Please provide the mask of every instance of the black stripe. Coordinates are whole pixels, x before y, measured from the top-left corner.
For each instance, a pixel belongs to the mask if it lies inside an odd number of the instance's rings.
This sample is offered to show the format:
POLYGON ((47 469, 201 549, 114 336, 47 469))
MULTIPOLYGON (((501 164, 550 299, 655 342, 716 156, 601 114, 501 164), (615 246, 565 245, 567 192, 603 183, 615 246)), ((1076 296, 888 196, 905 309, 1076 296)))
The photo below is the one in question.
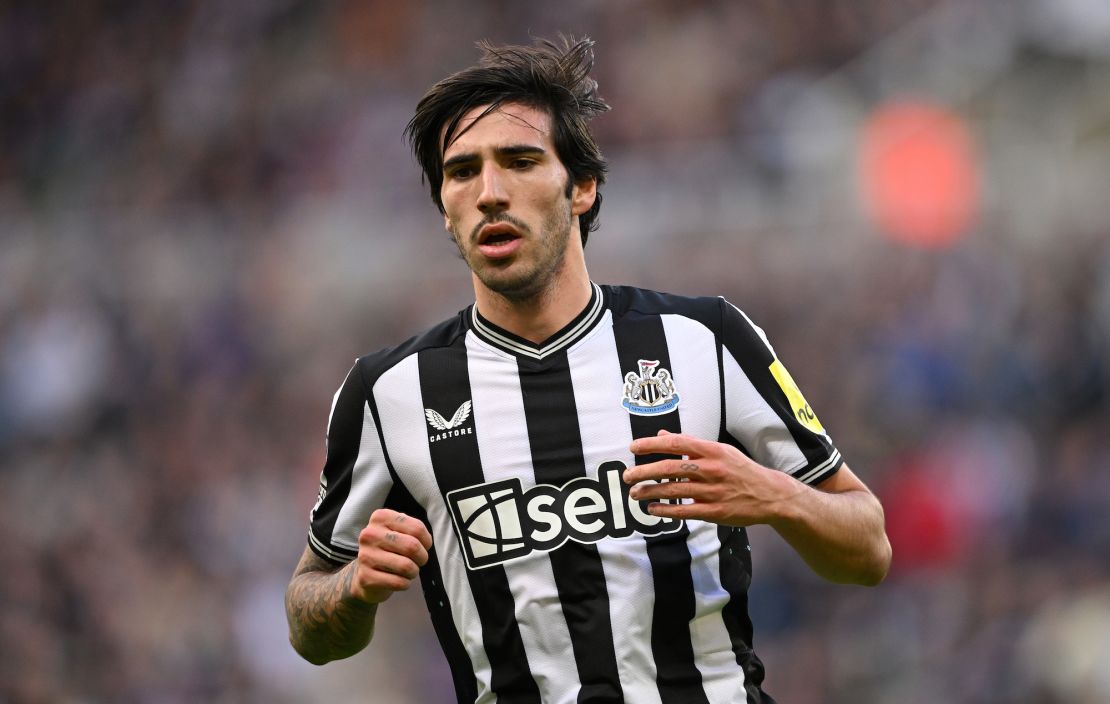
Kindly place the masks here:
MULTIPOLYGON (((448 663, 459 704, 469 704, 476 700, 478 695, 477 681, 472 662, 463 644, 453 619, 450 600, 443 582, 442 573, 438 559, 438 544, 425 508, 418 502, 398 476, 389 455, 382 430, 379 412, 373 396, 367 391, 369 409, 380 440, 386 465, 394 482, 384 502, 385 507, 405 513, 423 522, 433 536, 433 545, 429 552, 428 562, 420 569, 420 582, 433 627, 448 663)), ((370 388, 364 381, 364 388, 370 388)))
MULTIPOLYGON (((799 470, 795 475, 800 476, 828 459, 835 451, 827 437, 811 431, 796 418, 785 393, 771 373, 769 367, 775 358, 755 329, 733 306, 722 299, 719 303, 722 307, 722 342, 757 391, 785 424, 798 447, 806 459, 806 468, 799 470)), ((819 479, 825 479, 834 472, 830 469, 820 475, 819 479)))
POLYGON ((730 638, 737 663, 743 669, 748 703, 755 704, 774 701, 760 689, 764 676, 764 666, 753 650, 753 626, 748 609, 748 592, 751 581, 752 569, 750 547, 745 529, 719 526, 718 537, 722 547, 719 556, 721 583, 731 597, 721 613, 730 638))
MULTIPOLYGON (((452 617, 451 603, 444 584, 438 558, 437 548, 435 543, 429 553, 429 560, 420 570, 420 582, 433 627, 449 665, 456 694, 458 704, 472 704, 478 697, 477 681, 472 662, 466 651, 452 617)), ((396 481, 385 501, 385 506, 404 513, 421 521, 431 530, 430 522, 424 507, 420 505, 400 481, 396 481)))
MULTIPOLYGON (((570 637, 581 686, 578 702, 623 704, 623 694, 617 667, 607 588, 600 555, 596 545, 569 541, 549 554, 556 585, 570 637)), ((561 486, 572 479, 587 476, 568 360, 565 351, 561 351, 538 363, 522 358, 517 360, 536 482, 561 486)))
MULTIPOLYGON (((686 541, 689 531, 685 525, 678 531, 646 538, 655 591, 652 631, 652 648, 657 670, 657 683, 663 704, 696 704, 709 701, 702 686, 701 675, 695 664, 689 625, 695 614, 696 605, 691 572, 691 557, 686 541)), ((644 316, 630 312, 614 323, 614 332, 622 375, 640 372, 639 360, 658 360, 660 369, 672 370, 662 320, 657 316, 644 316)), ((649 416, 629 414, 633 438, 655 436, 661 428, 676 433, 682 431, 677 409, 672 412, 649 416)), ((665 455, 646 455, 635 458, 638 465, 665 459, 665 455)), ((680 397, 682 379, 674 378, 680 397)))
MULTIPOLYGON (((762 700, 760 687, 763 677, 763 665, 753 651, 753 626, 748 609, 748 592, 751 581, 751 564, 750 543, 745 529, 719 526, 718 537, 721 546, 719 554, 719 573, 722 585, 731 598, 722 610, 722 619, 728 633, 736 661, 744 672, 746 697, 749 704, 760 704, 762 700)), ((723 344, 718 333, 715 345, 717 355, 720 409, 719 442, 731 444, 746 455, 751 456, 747 449, 728 433, 723 357, 724 353, 723 344)), ((727 305, 721 300, 721 307, 727 305)))
MULTIPOLYGON (((539 704, 540 698, 538 687, 531 673, 515 614, 515 604, 504 568, 497 565, 478 570, 467 570, 467 576, 482 625, 484 647, 491 665, 491 685, 499 701, 510 704, 539 704)), ((461 404, 472 399, 464 338, 460 337, 452 346, 421 350, 418 356, 420 385, 423 407, 437 411, 449 418, 461 404)), ((437 442, 429 444, 434 473, 442 493, 484 483, 484 478, 477 444, 478 430, 475 426, 473 433, 453 437, 450 442, 437 442)), ((439 536, 439 540, 455 539, 455 536, 439 536)), ((474 422, 473 412, 470 418, 462 427, 474 422)))
MULTIPOLYGON (((310 528, 316 539, 336 552, 353 558, 352 551, 332 545, 332 536, 338 516, 350 493, 353 469, 359 453, 364 417, 365 397, 357 361, 350 371, 341 388, 332 413, 327 433, 326 454, 323 476, 327 480, 326 494, 320 505, 313 514, 310 528)), ((336 558, 322 553, 310 542, 312 549, 321 557, 334 563, 336 558)))

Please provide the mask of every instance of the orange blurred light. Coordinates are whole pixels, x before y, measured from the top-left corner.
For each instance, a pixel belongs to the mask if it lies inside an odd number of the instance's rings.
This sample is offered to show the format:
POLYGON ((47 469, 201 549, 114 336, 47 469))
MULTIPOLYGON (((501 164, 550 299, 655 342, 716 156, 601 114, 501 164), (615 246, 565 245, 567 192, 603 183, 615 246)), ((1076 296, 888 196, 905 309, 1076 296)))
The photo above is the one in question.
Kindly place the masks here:
POLYGON ((978 170, 969 131, 959 117, 943 107, 920 102, 898 102, 879 107, 863 125, 859 157, 860 190, 865 209, 881 231, 896 241, 915 246, 930 248, 948 248, 968 231, 976 215, 979 197, 978 170))

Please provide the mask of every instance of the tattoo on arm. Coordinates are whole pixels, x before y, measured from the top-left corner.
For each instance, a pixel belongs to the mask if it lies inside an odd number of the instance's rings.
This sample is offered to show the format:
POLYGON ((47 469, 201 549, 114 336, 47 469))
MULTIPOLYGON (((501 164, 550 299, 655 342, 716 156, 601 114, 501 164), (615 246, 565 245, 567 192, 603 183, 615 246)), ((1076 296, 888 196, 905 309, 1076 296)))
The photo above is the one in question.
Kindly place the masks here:
POLYGON ((291 644, 305 659, 315 664, 321 664, 350 656, 365 647, 372 637, 376 606, 351 597, 351 586, 354 575, 354 563, 341 567, 324 560, 307 548, 287 589, 285 601, 291 644))

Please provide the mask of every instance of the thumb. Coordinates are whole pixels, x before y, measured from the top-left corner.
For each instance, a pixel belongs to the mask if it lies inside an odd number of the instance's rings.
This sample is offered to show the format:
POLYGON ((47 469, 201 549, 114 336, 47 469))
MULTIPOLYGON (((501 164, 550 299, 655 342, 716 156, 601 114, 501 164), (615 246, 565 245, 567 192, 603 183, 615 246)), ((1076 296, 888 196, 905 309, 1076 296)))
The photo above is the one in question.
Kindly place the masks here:
POLYGON ((671 432, 665 429, 660 429, 657 434, 657 436, 660 436, 672 434, 671 432))

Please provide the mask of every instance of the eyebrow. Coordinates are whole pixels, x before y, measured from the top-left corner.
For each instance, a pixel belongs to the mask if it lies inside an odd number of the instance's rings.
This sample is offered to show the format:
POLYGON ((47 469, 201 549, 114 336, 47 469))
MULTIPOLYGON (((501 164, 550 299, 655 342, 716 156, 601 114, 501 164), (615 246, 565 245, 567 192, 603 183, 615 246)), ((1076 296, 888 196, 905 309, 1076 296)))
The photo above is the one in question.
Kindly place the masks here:
MULTIPOLYGON (((547 154, 546 150, 542 147, 537 145, 523 144, 501 146, 494 149, 496 155, 502 157, 509 157, 530 154, 547 154)), ((479 152, 469 152, 456 155, 444 161, 443 168, 445 170, 458 165, 472 162, 479 159, 479 152)))

